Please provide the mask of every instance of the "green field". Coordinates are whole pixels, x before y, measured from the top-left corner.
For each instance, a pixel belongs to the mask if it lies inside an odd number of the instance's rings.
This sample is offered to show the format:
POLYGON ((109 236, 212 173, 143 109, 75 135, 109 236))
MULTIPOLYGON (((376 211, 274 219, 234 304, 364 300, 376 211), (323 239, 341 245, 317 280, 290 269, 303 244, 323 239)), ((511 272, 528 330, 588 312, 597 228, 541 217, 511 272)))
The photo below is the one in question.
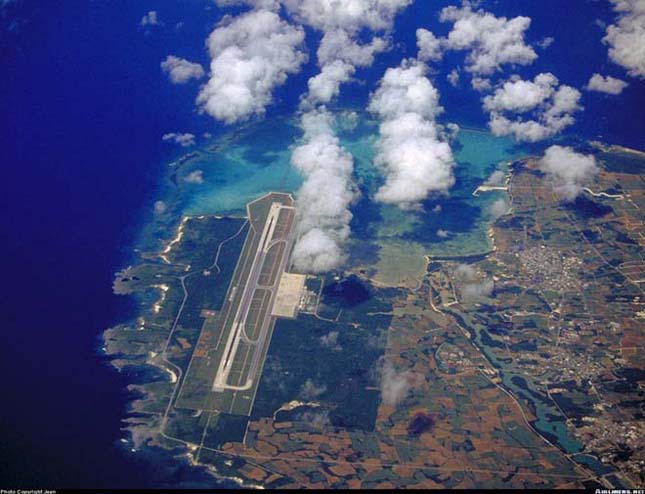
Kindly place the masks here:
MULTIPOLYGON (((272 203, 277 202, 288 205, 292 204, 291 197, 283 194, 270 194, 248 205, 250 227, 223 304, 217 318, 205 319, 199 342, 194 352, 175 407, 198 410, 217 411, 237 415, 249 415, 259 380, 250 375, 253 370, 253 361, 259 357, 260 369, 270 342, 274 321, 270 314, 272 296, 269 288, 254 288, 244 328, 249 341, 240 340, 225 384, 233 386, 244 386, 249 378, 253 381, 250 388, 238 390, 231 389, 213 390, 215 379, 226 351, 226 346, 253 266, 272 203), (269 324, 266 340, 262 341, 262 329, 265 324, 269 324), (259 347, 252 344, 258 340, 259 347)), ((258 285, 274 288, 278 283, 282 258, 285 254, 285 243, 277 243, 269 248, 260 269, 258 285)), ((273 239, 284 239, 290 233, 293 217, 292 210, 281 210, 276 223, 273 239)))

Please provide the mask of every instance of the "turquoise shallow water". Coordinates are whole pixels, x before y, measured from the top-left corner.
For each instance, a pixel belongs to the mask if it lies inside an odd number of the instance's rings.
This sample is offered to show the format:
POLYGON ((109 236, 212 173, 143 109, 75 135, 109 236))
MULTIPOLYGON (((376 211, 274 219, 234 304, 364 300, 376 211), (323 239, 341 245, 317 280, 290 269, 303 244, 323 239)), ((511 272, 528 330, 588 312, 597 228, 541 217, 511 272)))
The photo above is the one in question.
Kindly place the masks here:
POLYGON ((458 170, 464 170, 471 178, 486 179, 499 162, 515 158, 523 153, 525 149, 513 142, 513 140, 505 137, 496 137, 484 130, 472 129, 461 129, 457 140, 458 145, 454 150, 456 160, 458 164, 458 170))
MULTIPOLYGON (((341 119, 337 131, 343 145, 355 158, 355 178, 361 191, 361 200, 353 207, 354 219, 352 226, 356 239, 378 242, 389 239, 413 241, 423 245, 432 254, 464 255, 483 252, 488 248, 486 229, 488 225, 487 205, 498 197, 500 193, 487 193, 474 198, 471 192, 497 168, 504 168, 504 163, 521 155, 525 151, 508 139, 495 137, 483 130, 462 129, 453 147, 457 164, 455 168, 456 184, 447 195, 439 195, 425 201, 420 211, 401 211, 394 206, 377 204, 369 200, 382 181, 381 173, 373 166, 374 146, 378 132, 378 125, 365 114, 359 114, 361 118, 353 125, 347 123, 348 119, 341 119)), ((301 178, 289 163, 291 149, 302 135, 294 119, 287 117, 277 117, 250 125, 214 140, 199 150, 198 155, 179 167, 175 181, 177 185, 167 189, 168 196, 164 200, 175 205, 176 212, 191 215, 232 213, 241 212, 247 202, 271 190, 295 192, 301 184, 301 178), (197 171, 201 172, 202 182, 186 182, 186 177, 197 171)))
MULTIPOLYGON (((471 194, 496 168, 505 169, 507 162, 524 154, 525 150, 506 138, 498 138, 485 131, 470 129, 462 129, 452 146, 456 164, 454 171, 457 182, 447 194, 432 196, 422 203, 421 211, 402 211, 394 205, 379 205, 365 199, 354 209, 355 221, 352 226, 358 238, 372 237, 378 243, 388 240, 404 240, 421 244, 428 253, 436 255, 468 255, 482 253, 490 248, 486 232, 489 224, 487 210, 488 204, 500 197, 501 193, 485 193, 476 197, 471 194)), ((378 128, 374 123, 368 121, 359 126, 350 138, 346 138, 345 143, 356 159, 356 174, 364 195, 367 199, 376 191, 382 180, 379 172, 372 164, 374 145, 378 128)))
MULTIPOLYGON (((203 42, 224 13, 213 7, 204 9, 204 2, 163 0, 152 2, 0 2, 10 15, 0 17, 3 28, 0 63, 7 77, 1 78, 4 168, 3 213, 12 230, 2 241, 9 270, 3 294, 3 315, 10 329, 4 332, 3 349, 4 401, 21 405, 4 407, 0 430, 3 452, 1 477, 27 489, 55 485, 77 488, 178 488, 185 479, 193 486, 211 487, 170 457, 165 464, 155 454, 154 461, 137 460, 143 453, 129 454, 126 460, 112 446, 122 435, 121 420, 131 396, 125 392, 128 376, 115 373, 95 356, 97 337, 105 328, 128 317, 137 307, 115 298, 110 288, 114 271, 138 257, 129 251, 144 225, 149 225, 153 200, 170 201, 162 222, 157 222, 152 240, 173 235, 171 229, 181 211, 213 212, 239 206, 273 179, 279 187, 281 174, 259 180, 244 175, 250 168, 240 165, 236 188, 224 168, 222 186, 216 187, 217 172, 205 169, 206 183, 182 186, 176 205, 172 182, 157 190, 161 157, 171 144, 160 142, 163 133, 176 131, 221 133, 210 117, 195 112, 196 83, 175 87, 160 72, 159 64, 170 52, 207 65, 209 61, 203 42), (163 23, 146 35, 137 22, 153 4, 163 23), (178 22, 185 24, 183 29, 172 28, 178 22)), ((500 0, 485 7, 498 15, 531 17, 530 37, 533 42, 552 35, 557 43, 529 67, 512 68, 526 79, 546 70, 555 73, 563 83, 582 88, 593 71, 623 77, 621 68, 607 62, 602 30, 593 23, 598 18, 609 24, 616 18, 609 2, 572 1, 567 22, 553 22, 553 12, 561 11, 562 0, 500 0)), ((601 138, 606 141, 644 149, 645 119, 634 119, 634 109, 645 107, 645 82, 631 78, 629 87, 619 97, 587 92, 583 95, 585 111, 576 114, 577 124, 569 129, 585 139, 601 138)), ((363 105, 386 67, 398 66, 402 57, 416 55, 415 29, 422 26, 443 34, 448 28, 423 1, 415 2, 397 17, 392 43, 398 48, 381 54, 374 65, 357 73, 362 82, 344 85, 340 104, 363 105)), ((459 121, 485 125, 479 94, 448 83, 444 74, 463 63, 464 52, 452 52, 437 67, 436 83, 447 115, 459 121)), ((312 64, 277 90, 269 113, 294 111, 307 79, 319 70, 312 64)), ((454 203, 456 212, 450 216, 426 216, 429 232, 439 224, 455 228, 467 203, 442 201, 445 211, 454 203)), ((255 130, 273 133, 270 119, 255 130)), ((294 189, 299 177, 290 175, 285 187, 294 189)), ((276 146, 287 146, 291 139, 276 139, 276 146)), ((356 227, 371 225, 364 214, 356 227)), ((317 38, 307 35, 312 54, 317 38)), ((432 245, 446 246, 431 239, 432 245)))
POLYGON ((290 148, 299 136, 299 131, 291 118, 279 117, 243 128, 231 135, 227 135, 215 140, 206 147, 204 154, 183 166, 179 173, 178 181, 183 213, 191 215, 208 214, 215 214, 243 209, 246 203, 271 190, 293 192, 300 186, 301 179, 297 172, 290 166, 290 148), (202 171, 204 182, 200 184, 186 183, 181 178, 198 170, 202 171))

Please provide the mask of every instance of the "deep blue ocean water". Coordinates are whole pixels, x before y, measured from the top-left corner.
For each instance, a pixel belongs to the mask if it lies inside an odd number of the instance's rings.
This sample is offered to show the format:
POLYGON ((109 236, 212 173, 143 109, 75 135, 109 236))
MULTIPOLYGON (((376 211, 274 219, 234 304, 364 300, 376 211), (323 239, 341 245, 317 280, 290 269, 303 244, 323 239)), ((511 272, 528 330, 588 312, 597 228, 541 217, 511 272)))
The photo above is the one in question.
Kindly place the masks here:
MULTIPOLYGON (((2 266, 4 277, 0 297, 3 319, 0 367, 3 383, 0 423, 0 487, 80 487, 175 485, 204 478, 159 459, 151 462, 118 446, 122 416, 127 405, 126 379, 113 371, 97 353, 101 331, 132 314, 134 307, 111 293, 112 274, 130 260, 134 240, 144 223, 149 221, 164 162, 179 151, 160 141, 164 132, 222 133, 222 127, 194 111, 195 84, 172 86, 160 71, 159 63, 170 53, 208 64, 203 41, 220 15, 210 1, 88 1, 42 2, 16 0, 0 14, 0 145, 3 189, 0 198, 2 266), (155 8, 164 25, 145 30, 138 25, 142 15, 155 8)), ((610 20, 607 1, 500 0, 483 3, 497 14, 533 16, 530 39, 536 41, 552 35, 556 41, 533 66, 517 71, 527 77, 548 69, 564 82, 581 87, 595 70, 624 78, 621 68, 606 62, 606 48, 601 45, 602 30, 593 23, 597 19, 610 20)), ((583 102, 586 108, 570 133, 645 149, 645 122, 635 111, 645 106, 645 83, 630 79, 631 86, 618 98, 585 92, 583 102)), ((455 2, 418 0, 397 22, 396 47, 356 75, 367 83, 344 86, 339 105, 364 107, 369 90, 387 67, 398 64, 402 56, 414 56, 414 29, 422 25, 444 35, 449 26, 438 24, 434 7, 455 2)), ((437 78, 446 120, 478 127, 486 125, 477 93, 454 90, 445 80, 445 69, 437 78)), ((305 70, 276 92, 276 103, 267 116, 292 112, 315 64, 312 58, 305 70)), ((441 67, 449 67, 463 58, 452 53, 441 67)), ((318 36, 307 33, 312 46, 318 36)))

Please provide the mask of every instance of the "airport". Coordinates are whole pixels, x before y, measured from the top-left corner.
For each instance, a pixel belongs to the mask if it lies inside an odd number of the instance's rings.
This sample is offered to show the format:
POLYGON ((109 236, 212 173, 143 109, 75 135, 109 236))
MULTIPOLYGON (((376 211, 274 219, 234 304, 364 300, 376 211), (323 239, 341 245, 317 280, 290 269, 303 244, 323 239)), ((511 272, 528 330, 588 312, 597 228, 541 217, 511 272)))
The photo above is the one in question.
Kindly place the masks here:
POLYGON ((223 305, 219 312, 207 311, 202 330, 176 403, 177 407, 226 413, 246 416, 250 415, 276 319, 280 317, 296 318, 306 276, 287 272, 289 261, 295 238, 294 226, 295 210, 293 197, 289 194, 271 192, 247 204, 248 233, 223 305))

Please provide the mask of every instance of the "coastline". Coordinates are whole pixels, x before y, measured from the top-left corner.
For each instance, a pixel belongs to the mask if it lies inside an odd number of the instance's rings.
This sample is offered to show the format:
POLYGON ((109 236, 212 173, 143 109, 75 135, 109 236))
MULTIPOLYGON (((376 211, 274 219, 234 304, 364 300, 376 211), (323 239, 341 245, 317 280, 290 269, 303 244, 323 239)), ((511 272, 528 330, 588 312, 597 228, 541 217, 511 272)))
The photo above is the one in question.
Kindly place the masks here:
MULTIPOLYGON (((174 438, 162 430, 154 430, 164 422, 155 422, 164 415, 150 413, 148 406, 160 397, 149 393, 144 384, 131 384, 127 389, 138 394, 131 402, 131 409, 124 421, 131 441, 144 440, 135 447, 154 446, 173 451, 178 445, 183 450, 177 455, 185 458, 191 465, 205 467, 217 481, 231 481, 240 486, 254 488, 262 488, 255 484, 246 484, 238 477, 225 475, 214 466, 200 461, 195 452, 199 445, 174 438), (130 420, 132 414, 148 414, 151 418, 147 425, 142 423, 142 419, 130 420), (169 440, 174 444, 163 444, 169 440)), ((144 294, 129 292, 127 296, 134 296, 139 306, 139 316, 106 330, 104 334, 104 355, 110 359, 110 364, 119 371, 133 361, 141 365, 153 366, 161 370, 168 377, 168 383, 173 386, 170 395, 172 400, 182 382, 182 374, 163 361, 163 351, 139 353, 131 353, 128 359, 124 359, 118 347, 111 346, 108 340, 117 328, 129 325, 136 326, 141 331, 144 326, 140 313, 150 311, 159 314, 167 293, 181 289, 178 285, 172 286, 166 283, 155 282, 147 287, 157 293, 152 300, 144 294)), ((172 259, 172 254, 184 237, 187 223, 195 219, 224 219, 239 218, 239 216, 223 214, 181 215, 173 218, 177 213, 176 208, 169 208, 163 219, 153 216, 142 233, 150 235, 135 248, 138 255, 138 262, 157 262, 161 265, 187 272, 191 266, 178 266, 172 259), (144 244, 155 244, 159 246, 153 251, 142 251, 144 244)), ((423 261, 427 269, 428 264, 435 260, 447 260, 469 262, 480 260, 496 250, 491 220, 486 220, 485 232, 489 247, 486 251, 470 254, 449 256, 435 256, 426 254, 423 261)), ((167 166, 161 182, 171 173, 176 173, 177 166, 167 166)), ((465 129, 482 134, 490 134, 480 129, 465 129)), ((506 181, 513 174, 510 165, 506 181)), ((190 162, 189 158, 179 166, 190 162)), ((515 161, 525 159, 518 157, 515 161)), ((119 271, 117 276, 125 272, 119 271)))
POLYGON ((645 158, 645 151, 633 148, 620 145, 609 144, 601 141, 593 140, 588 142, 591 146, 604 152, 613 152, 620 153, 631 154, 635 155, 640 158, 645 158))
POLYGON ((174 235, 163 242, 161 248, 153 252, 142 252, 139 262, 115 273, 114 293, 134 298, 139 308, 134 316, 104 330, 100 346, 97 351, 113 369, 120 373, 130 369, 140 369, 144 372, 153 368, 162 373, 167 379, 129 383, 126 388, 130 396, 127 410, 122 420, 124 425, 122 429, 129 437, 120 439, 120 443, 127 444, 131 453, 150 448, 160 448, 172 457, 185 461, 187 465, 201 468, 223 487, 227 487, 226 481, 243 488, 262 488, 255 484, 246 483, 238 477, 224 475, 215 466, 198 460, 194 453, 200 446, 175 438, 165 432, 164 417, 160 407, 157 411, 152 411, 156 403, 166 403, 165 393, 156 394, 160 385, 170 387, 172 397, 168 403, 169 408, 182 381, 183 372, 164 356, 167 339, 161 337, 147 345, 145 334, 154 326, 145 315, 159 314, 169 291, 177 290, 180 286, 152 281, 146 284, 145 278, 137 279, 140 275, 137 269, 147 265, 171 270, 180 279, 190 272, 190 265, 178 264, 169 258, 181 241, 188 223, 192 220, 218 220, 241 219, 218 215, 201 215, 197 216, 182 216, 174 229, 174 235), (124 279, 135 282, 135 286, 124 286, 124 279), (159 297, 151 296, 151 292, 162 293, 159 297), (128 332, 134 338, 122 336, 128 332))

